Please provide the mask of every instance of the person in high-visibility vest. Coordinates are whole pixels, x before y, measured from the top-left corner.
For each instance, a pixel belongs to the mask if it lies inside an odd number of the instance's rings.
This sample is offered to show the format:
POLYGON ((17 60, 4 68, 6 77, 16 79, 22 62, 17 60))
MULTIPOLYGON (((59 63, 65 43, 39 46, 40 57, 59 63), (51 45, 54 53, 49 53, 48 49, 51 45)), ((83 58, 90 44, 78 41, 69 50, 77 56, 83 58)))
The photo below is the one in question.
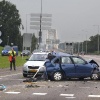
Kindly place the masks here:
POLYGON ((12 63, 13 65, 14 70, 16 70, 15 62, 16 60, 16 53, 13 48, 7 53, 9 53, 9 57, 10 65, 10 70, 12 70, 12 63))

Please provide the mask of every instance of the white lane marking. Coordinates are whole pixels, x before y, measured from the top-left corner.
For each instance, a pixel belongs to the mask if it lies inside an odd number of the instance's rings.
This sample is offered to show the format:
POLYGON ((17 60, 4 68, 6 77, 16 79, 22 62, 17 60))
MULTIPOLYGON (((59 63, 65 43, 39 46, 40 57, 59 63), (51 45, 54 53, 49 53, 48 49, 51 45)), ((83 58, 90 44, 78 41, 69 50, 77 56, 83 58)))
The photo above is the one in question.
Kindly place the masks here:
POLYGON ((12 80, 24 80, 22 79, 9 79, 12 80))
POLYGON ((81 88, 83 88, 86 89, 91 87, 78 87, 81 88))
POLYGON ((91 81, 87 81, 87 82, 95 84, 94 83, 96 84, 97 83, 99 82, 91 81))
POLYGON ((63 87, 63 85, 58 85, 60 86, 56 86, 59 87, 63 87))
POLYGON ((66 97, 64 98, 68 98, 73 99, 77 97, 66 97))
POLYGON ((22 74, 23 73, 18 73, 16 74, 7 75, 3 76, 0 76, 0 78, 11 76, 16 75, 22 74))
POLYGON ((0 75, 2 73, 6 73, 10 71, 5 71, 1 72, 2 70, 0 71, 0 75))
POLYGON ((60 96, 71 96, 71 97, 75 95, 73 94, 60 94, 60 96))
POLYGON ((46 95, 48 93, 34 93, 31 95, 46 95))
POLYGON ((1 77, 0 79, 2 79, 1 77))
POLYGON ((4 93, 11 94, 19 94, 21 92, 6 92, 4 93))
POLYGON ((88 95, 88 97, 100 97, 100 95, 88 95))

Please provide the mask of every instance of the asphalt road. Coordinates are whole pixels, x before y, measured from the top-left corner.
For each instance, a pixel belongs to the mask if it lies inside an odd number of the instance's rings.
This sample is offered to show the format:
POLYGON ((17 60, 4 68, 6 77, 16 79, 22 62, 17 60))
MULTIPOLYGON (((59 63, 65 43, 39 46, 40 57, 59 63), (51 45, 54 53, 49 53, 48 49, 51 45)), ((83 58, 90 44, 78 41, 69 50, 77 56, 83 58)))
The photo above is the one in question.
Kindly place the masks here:
MULTIPOLYGON (((61 81, 59 82, 50 81, 38 80, 37 82, 27 83, 22 81, 26 79, 22 76, 22 67, 17 67, 17 69, 15 72, 14 70, 10 71, 9 69, 0 69, 0 84, 2 84, 6 86, 6 90, 2 91, 0 91, 0 100, 71 100, 69 99, 78 100, 100 100, 100 81, 98 80, 91 80, 88 78, 87 78, 83 80, 74 79, 61 81)), ((100 57, 98 56, 90 56, 84 55, 86 56, 82 56, 87 60, 91 58, 97 61, 99 64, 100 66, 100 57)))

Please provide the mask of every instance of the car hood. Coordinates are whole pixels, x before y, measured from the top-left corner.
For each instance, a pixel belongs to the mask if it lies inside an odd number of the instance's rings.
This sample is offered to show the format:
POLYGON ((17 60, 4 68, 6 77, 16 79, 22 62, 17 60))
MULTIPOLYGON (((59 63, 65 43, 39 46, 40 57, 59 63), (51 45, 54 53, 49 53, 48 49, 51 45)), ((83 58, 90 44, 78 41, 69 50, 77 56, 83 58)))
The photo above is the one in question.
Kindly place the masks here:
POLYGON ((43 66, 45 62, 46 61, 28 61, 23 65, 32 66, 43 66))
POLYGON ((90 63, 94 63, 95 64, 99 67, 99 64, 95 61, 92 59, 90 59, 86 62, 90 63))
POLYGON ((4 50, 1 52, 8 52, 10 50, 4 50))

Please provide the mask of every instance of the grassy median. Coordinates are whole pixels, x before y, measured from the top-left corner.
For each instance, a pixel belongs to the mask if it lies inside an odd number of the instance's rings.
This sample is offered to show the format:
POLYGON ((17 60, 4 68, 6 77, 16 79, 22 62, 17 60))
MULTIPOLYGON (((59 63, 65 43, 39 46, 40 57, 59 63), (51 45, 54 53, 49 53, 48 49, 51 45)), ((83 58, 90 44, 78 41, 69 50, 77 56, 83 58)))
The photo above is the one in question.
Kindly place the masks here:
MULTIPOLYGON (((9 68, 9 64, 10 66, 8 56, 1 56, 1 53, 0 55, 0 69, 3 68, 9 68)), ((26 58, 30 58, 26 56, 20 57, 22 56, 16 56, 16 65, 17 67, 24 66, 22 65, 26 62, 26 58)), ((2 51, 3 47, 0 47, 0 54, 2 51)), ((20 55, 20 52, 19 53, 20 55)))
MULTIPOLYGON (((0 56, 0 68, 8 68, 10 64, 9 63, 8 56, 0 56)), ((17 67, 24 66, 22 65, 26 62, 26 58, 29 58, 25 56, 26 57, 17 56, 16 59, 16 65, 17 67)))

